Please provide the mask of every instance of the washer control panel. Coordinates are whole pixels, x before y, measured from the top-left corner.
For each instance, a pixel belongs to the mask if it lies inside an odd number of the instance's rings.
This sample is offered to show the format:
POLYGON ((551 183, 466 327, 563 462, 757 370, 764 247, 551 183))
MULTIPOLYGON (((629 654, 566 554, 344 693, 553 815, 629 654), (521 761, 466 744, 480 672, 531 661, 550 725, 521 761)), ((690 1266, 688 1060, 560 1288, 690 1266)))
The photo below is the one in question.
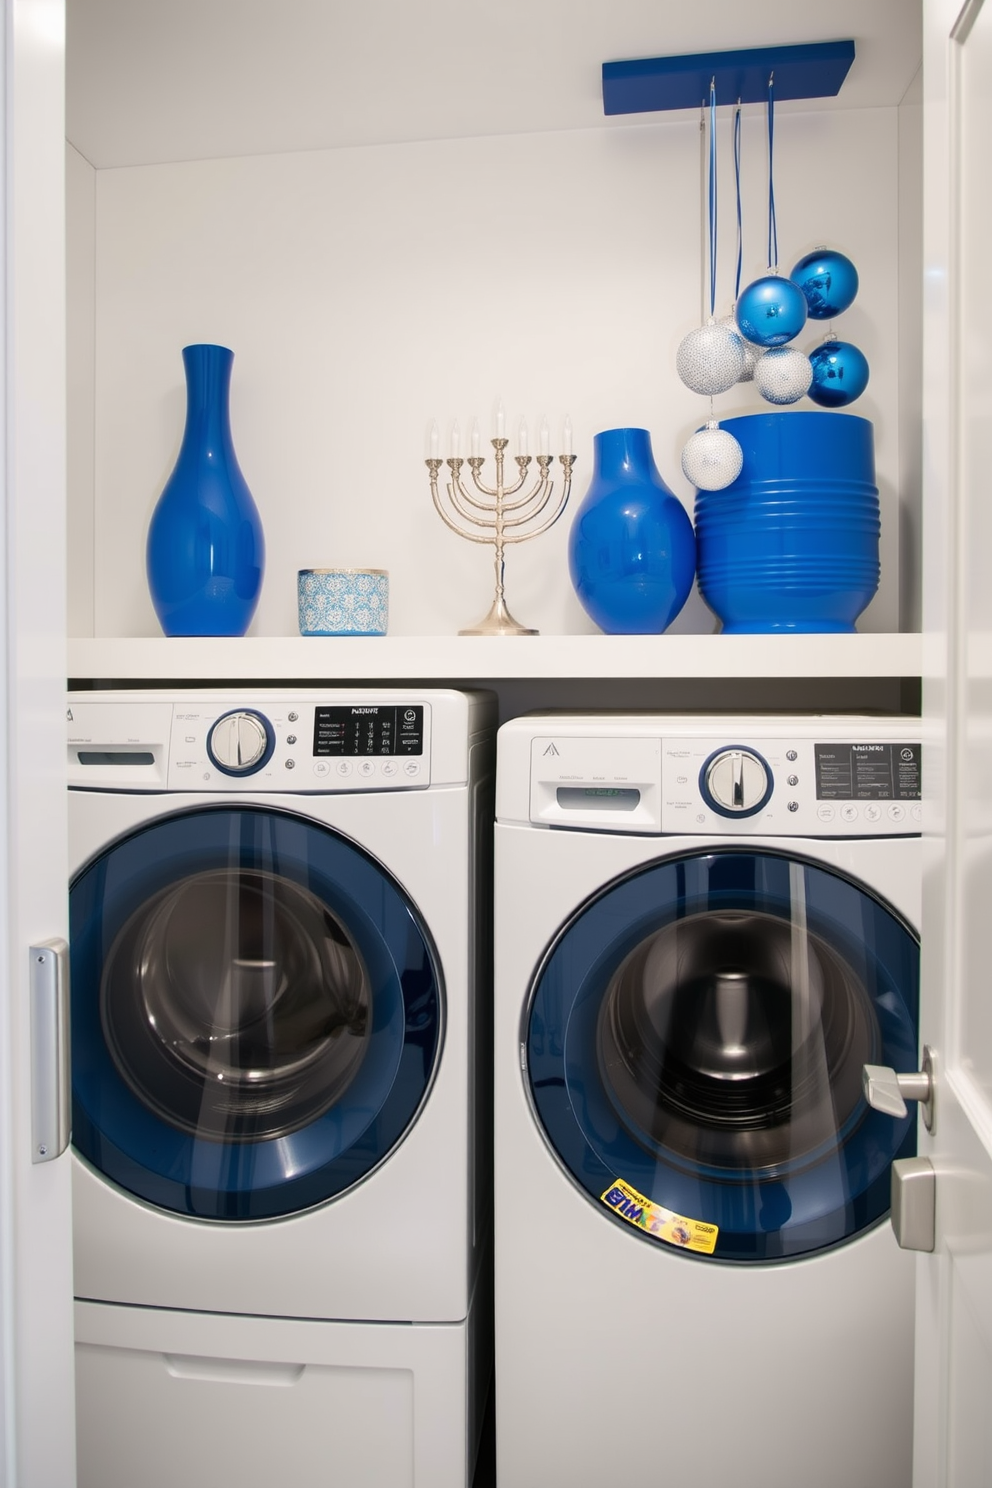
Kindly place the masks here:
POLYGON ((713 739, 696 738, 662 740, 662 811, 663 831, 767 833, 812 836, 875 836, 919 834, 921 827, 921 743, 917 740, 880 741, 867 738, 838 741, 796 737, 736 741, 714 747, 713 739))
POLYGON ((918 835, 921 830, 921 743, 909 736, 881 741, 867 736, 837 740, 807 736, 722 738, 713 735, 609 736, 573 735, 564 730, 531 739, 530 821, 547 825, 622 832, 673 834, 839 837, 918 835))
POLYGON ((121 790, 284 791, 290 792, 373 791, 420 788, 431 785, 431 704, 421 700, 378 702, 267 699, 245 705, 206 696, 201 699, 188 696, 174 702, 73 700, 67 716, 69 782, 71 786, 121 790))

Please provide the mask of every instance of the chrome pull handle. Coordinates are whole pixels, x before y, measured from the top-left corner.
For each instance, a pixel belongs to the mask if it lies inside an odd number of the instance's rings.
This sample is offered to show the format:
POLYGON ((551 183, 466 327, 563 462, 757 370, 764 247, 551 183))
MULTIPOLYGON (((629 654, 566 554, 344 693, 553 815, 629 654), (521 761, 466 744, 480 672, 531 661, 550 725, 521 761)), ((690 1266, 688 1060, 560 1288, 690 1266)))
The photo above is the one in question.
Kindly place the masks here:
POLYGON ((935 1250, 936 1176, 932 1163, 925 1157, 895 1160, 891 1170, 891 1223, 898 1245, 904 1249, 931 1253, 935 1250))
POLYGON ((888 1067, 873 1065, 863 1065, 862 1083, 865 1099, 872 1108, 894 1117, 904 1117, 907 1113, 907 1100, 919 1103, 927 1130, 932 1132, 934 1127, 934 1107, 935 1091, 934 1056, 928 1045, 923 1050, 922 1070, 912 1073, 899 1073, 888 1067))
POLYGON ((69 1012, 68 972, 68 946, 64 940, 54 939, 29 947, 29 977, 32 1065, 32 1163, 52 1161, 64 1152, 70 1139, 69 1012))

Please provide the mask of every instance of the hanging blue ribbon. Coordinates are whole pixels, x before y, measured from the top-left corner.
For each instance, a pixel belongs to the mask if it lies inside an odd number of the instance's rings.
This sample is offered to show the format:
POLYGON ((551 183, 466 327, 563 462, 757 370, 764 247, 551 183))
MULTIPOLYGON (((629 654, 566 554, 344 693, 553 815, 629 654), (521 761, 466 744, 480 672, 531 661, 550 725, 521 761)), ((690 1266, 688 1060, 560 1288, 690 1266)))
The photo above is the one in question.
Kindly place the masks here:
POLYGON ((717 172, 716 149, 716 96, 715 79, 711 79, 710 92, 709 186, 708 192, 709 206, 709 247, 710 269, 710 314, 712 318, 715 314, 717 251, 717 172))
POLYGON ((742 271, 742 206, 741 183, 741 103, 738 99, 734 124, 734 153, 736 193, 737 240, 736 275, 735 279, 734 300, 735 305, 739 296, 742 271))
POLYGON ((769 79, 767 112, 768 122, 769 188, 768 266, 771 271, 777 271, 778 256, 777 233, 774 192, 773 150, 774 140, 774 95, 772 74, 769 79))

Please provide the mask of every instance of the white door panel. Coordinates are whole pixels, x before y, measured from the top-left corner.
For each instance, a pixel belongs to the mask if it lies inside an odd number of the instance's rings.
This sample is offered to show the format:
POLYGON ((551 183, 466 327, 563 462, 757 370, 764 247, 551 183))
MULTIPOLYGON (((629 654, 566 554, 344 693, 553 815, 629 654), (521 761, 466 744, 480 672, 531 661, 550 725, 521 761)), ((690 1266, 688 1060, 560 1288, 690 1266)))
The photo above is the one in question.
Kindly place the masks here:
POLYGON ((39 1164, 32 1160, 32 1092, 29 946, 67 933, 66 794, 64 772, 65 618, 65 507, 64 0, 3 0, 3 223, 2 252, 7 294, 0 306, 2 341, 0 424, 5 515, 0 527, 0 924, 0 1480, 4 1488, 70 1488, 75 1481, 72 1328, 70 1154, 39 1164))
POLYGON ((926 461, 924 592, 926 643, 925 707, 931 730, 923 933, 922 1039, 940 1050, 935 1132, 920 1143, 936 1170, 936 1244, 933 1256, 920 1256, 918 1273, 915 1488, 964 1488, 992 1482, 992 1078, 992 1001, 989 972, 992 917, 992 584, 989 579, 992 513, 987 491, 992 464, 992 306, 987 287, 987 258, 992 222, 988 167, 992 122, 992 7, 981 0, 931 0, 925 6, 925 346, 924 441, 926 461))

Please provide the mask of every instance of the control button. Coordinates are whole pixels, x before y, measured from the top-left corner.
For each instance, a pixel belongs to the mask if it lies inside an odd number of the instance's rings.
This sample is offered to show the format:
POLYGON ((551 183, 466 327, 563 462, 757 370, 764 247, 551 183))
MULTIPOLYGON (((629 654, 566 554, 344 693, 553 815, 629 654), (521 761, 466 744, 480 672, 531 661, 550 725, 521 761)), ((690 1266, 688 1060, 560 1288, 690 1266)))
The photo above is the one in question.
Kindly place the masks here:
POLYGON ((224 772, 234 775, 244 775, 252 773, 263 766, 271 755, 274 736, 262 714, 247 710, 238 710, 223 716, 214 723, 208 734, 208 749, 213 762, 224 772))
POLYGON ((786 752, 786 759, 793 763, 798 757, 797 750, 791 749, 786 752))
POLYGON ((913 820, 918 822, 922 820, 922 810, 920 804, 914 804, 910 809, 913 820))
POLYGON ((382 765, 382 773, 384 777, 390 778, 396 775, 398 770, 398 766, 394 760, 385 760, 382 765))
POLYGON ((847 803, 841 809, 841 817, 845 822, 850 823, 856 821, 858 817, 858 807, 852 803, 847 803))
POLYGON ((824 822, 830 822, 834 820, 835 810, 833 806, 828 804, 821 804, 817 810, 817 815, 820 820, 824 822))
POLYGON ((297 736, 293 734, 288 735, 286 740, 287 744, 291 746, 297 744, 297 736))
POLYGON ((796 801, 791 801, 787 803, 787 810, 791 813, 797 812, 799 808, 799 803, 796 801))
POLYGON ((294 723, 298 721, 299 717, 297 712, 293 711, 293 712, 288 713, 287 717, 289 722, 294 723))
POLYGON ((881 817, 881 810, 876 804, 870 804, 865 807, 865 819, 869 822, 874 823, 879 821, 881 817))
POLYGON ((186 735, 184 742, 188 744, 194 744, 196 741, 196 735, 186 735))
POLYGON ((376 767, 373 761, 367 760, 363 760, 358 767, 359 774, 367 778, 375 775, 376 767))
POLYGON ((353 771, 353 764, 348 760, 340 760, 335 767, 337 774, 342 777, 349 777, 353 771))
POLYGON ((313 763, 313 773, 318 777, 326 777, 330 772, 330 765, 328 761, 320 758, 313 763))
POLYGON ((755 751, 744 748, 728 748, 719 750, 706 761, 700 783, 704 800, 726 816, 752 815, 762 807, 771 795, 772 783, 770 772, 764 760, 755 751))
POLYGON ((792 787, 796 786, 799 782, 798 776, 794 774, 790 774, 787 778, 787 783, 792 787))
POLYGON ((287 770, 291 770, 295 769, 296 763, 295 759, 290 758, 285 761, 285 767, 287 770))
POLYGON ((898 803, 893 803, 889 805, 887 814, 890 820, 894 822, 900 822, 904 820, 906 815, 905 807, 898 803))
POLYGON ((403 767, 404 772, 407 776, 412 778, 417 776, 420 772, 420 764, 415 761, 407 761, 403 767))

